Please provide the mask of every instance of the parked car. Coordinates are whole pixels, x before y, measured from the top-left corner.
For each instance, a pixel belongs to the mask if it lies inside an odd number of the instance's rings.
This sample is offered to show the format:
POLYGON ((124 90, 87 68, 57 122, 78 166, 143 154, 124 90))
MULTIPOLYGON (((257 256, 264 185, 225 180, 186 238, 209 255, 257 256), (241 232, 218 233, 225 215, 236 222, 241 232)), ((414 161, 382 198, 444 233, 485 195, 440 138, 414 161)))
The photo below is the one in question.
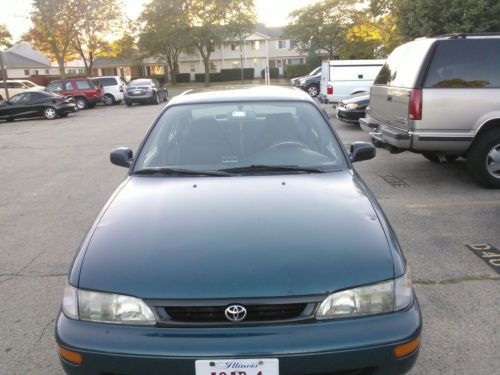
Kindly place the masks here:
MULTIPOLYGON (((9 97, 13 96, 20 93, 30 91, 41 91, 45 90, 45 86, 40 86, 28 80, 6 80, 6 85, 9 93, 9 97)), ((0 101, 5 100, 5 85, 3 80, 0 80, 0 101)))
POLYGON ((337 108, 337 118, 342 121, 349 123, 359 124, 359 119, 365 117, 366 109, 369 103, 369 94, 363 93, 359 94, 356 94, 345 99, 341 100, 337 108))
POLYGON ((321 67, 318 67, 307 75, 302 77, 297 77, 290 80, 289 85, 291 86, 298 87, 302 89, 307 92, 310 96, 315 97, 319 94, 320 83, 321 77, 321 67))
POLYGON ((337 102, 357 93, 368 92, 381 68, 384 64, 385 60, 324 60, 322 64, 320 87, 320 93, 318 97, 319 101, 323 103, 337 102))
POLYGON ((62 306, 56 325, 56 339, 62 364, 67 374, 138 374, 215 375, 232 374, 300 375, 345 373, 400 374, 410 369, 418 356, 422 325, 420 309, 412 288, 410 272, 392 229, 377 201, 351 164, 376 156, 372 143, 353 143, 348 155, 326 115, 309 95, 298 90, 280 87, 255 87, 214 91, 198 90, 173 98, 156 120, 135 157, 128 147, 111 152, 111 163, 128 168, 128 177, 109 200, 83 242, 68 275, 62 306))
POLYGON ((375 143, 396 153, 408 150, 420 154, 434 162, 452 161, 459 157, 466 158, 470 173, 482 185, 492 188, 500 188, 500 108, 499 104, 500 90, 500 33, 492 34, 458 34, 417 40, 404 44, 393 51, 377 78, 371 90, 370 103, 366 118, 360 120, 361 127, 369 133, 375 143))
POLYGON ((155 79, 148 79, 142 78, 131 81, 127 86, 124 94, 126 106, 130 106, 134 103, 141 103, 158 104, 162 101, 167 101, 168 93, 166 86, 159 83, 159 81, 155 79))
POLYGON ((49 83, 46 90, 65 96, 74 97, 78 109, 83 110, 95 107, 96 104, 103 101, 103 89, 97 86, 91 79, 85 78, 67 78, 69 79, 56 80, 49 83))
POLYGON ((124 97, 124 88, 126 87, 126 83, 122 79, 120 76, 104 76, 100 77, 93 77, 92 79, 99 82, 103 89, 104 90, 103 101, 105 105, 109 105, 120 104, 124 97))
POLYGON ((53 93, 42 91, 29 91, 24 93, 16 94, 8 100, 0 103, 0 118, 9 122, 22 118, 44 117, 51 120, 57 117, 65 117, 70 113, 76 111, 76 106, 73 100, 53 93))

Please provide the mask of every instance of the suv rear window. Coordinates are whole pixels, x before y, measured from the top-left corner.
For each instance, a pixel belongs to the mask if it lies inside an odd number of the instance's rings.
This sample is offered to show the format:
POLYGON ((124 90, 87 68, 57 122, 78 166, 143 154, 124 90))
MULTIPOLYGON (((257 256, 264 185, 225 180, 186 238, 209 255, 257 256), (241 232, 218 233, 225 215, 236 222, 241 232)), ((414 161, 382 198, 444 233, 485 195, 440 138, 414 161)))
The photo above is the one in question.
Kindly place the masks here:
POLYGON ((97 79, 103 87, 114 86, 118 85, 118 84, 115 78, 100 78, 98 79, 97 79))
POLYGON ((78 80, 77 79, 76 84, 78 88, 78 89, 82 90, 95 89, 94 85, 88 80, 78 80))
POLYGON ((396 48, 389 56, 385 65, 383 66, 374 83, 376 85, 386 85, 394 87, 413 88, 416 82, 419 72, 430 46, 433 42, 432 38, 410 42, 402 45, 396 48))
POLYGON ((438 46, 424 82, 424 88, 479 88, 483 87, 492 88, 500 88, 500 39, 460 39, 458 40, 448 40, 439 42, 438 46))

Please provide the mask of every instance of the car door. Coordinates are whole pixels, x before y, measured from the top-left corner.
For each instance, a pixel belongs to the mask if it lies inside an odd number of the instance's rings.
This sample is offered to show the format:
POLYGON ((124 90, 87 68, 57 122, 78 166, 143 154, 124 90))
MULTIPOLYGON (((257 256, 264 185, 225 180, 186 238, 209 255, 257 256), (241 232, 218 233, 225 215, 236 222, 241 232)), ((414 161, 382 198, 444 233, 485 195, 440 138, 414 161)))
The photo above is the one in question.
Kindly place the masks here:
POLYGON ((22 117, 25 110, 25 99, 26 93, 22 93, 13 96, 6 102, 6 106, 2 108, 1 114, 1 118, 15 118, 22 117))

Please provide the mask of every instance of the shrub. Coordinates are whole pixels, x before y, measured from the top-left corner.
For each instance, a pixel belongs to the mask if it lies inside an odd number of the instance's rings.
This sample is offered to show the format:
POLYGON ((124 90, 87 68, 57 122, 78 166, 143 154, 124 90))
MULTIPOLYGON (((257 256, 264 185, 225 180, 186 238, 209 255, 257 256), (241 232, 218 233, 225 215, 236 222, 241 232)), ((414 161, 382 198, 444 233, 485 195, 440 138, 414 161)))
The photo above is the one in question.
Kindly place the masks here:
POLYGON ((178 73, 180 74, 176 74, 176 81, 177 83, 181 83, 190 82, 190 73, 178 73))
MULTIPOLYGON (((270 72, 270 77, 271 79, 275 79, 279 78, 279 68, 270 68, 269 74, 270 72)), ((261 77, 264 78, 265 78, 265 69, 262 69, 261 73, 261 77)))
MULTIPOLYGON (((233 69, 221 69, 221 73, 220 71, 222 81, 232 81, 241 80, 241 69, 239 68, 235 68, 233 69)), ((244 68, 243 71, 243 78, 249 80, 254 78, 254 68, 244 68)))
POLYGON ((292 64, 290 65, 285 65, 285 77, 289 79, 297 77, 304 76, 308 74, 310 70, 307 64, 292 64))
MULTIPOLYGON (((210 82, 220 82, 222 81, 221 77, 221 73, 209 73, 209 78, 210 82)), ((195 74, 195 81, 197 82, 201 82, 201 83, 205 81, 205 73, 199 73, 195 74)))

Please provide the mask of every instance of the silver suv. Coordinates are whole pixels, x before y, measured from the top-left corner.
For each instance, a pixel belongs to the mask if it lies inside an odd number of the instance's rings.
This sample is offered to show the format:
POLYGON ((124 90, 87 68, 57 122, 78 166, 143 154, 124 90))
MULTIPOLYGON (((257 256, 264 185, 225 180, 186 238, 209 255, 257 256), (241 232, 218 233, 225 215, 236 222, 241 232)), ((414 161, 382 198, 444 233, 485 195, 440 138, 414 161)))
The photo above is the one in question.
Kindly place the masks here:
POLYGON ((452 161, 459 157, 466 158, 470 172, 478 182, 487 187, 500 188, 500 34, 458 34, 418 39, 400 46, 394 50, 381 70, 370 91, 370 102, 366 117, 360 120, 361 127, 370 134, 375 145, 389 149, 393 154, 408 150, 422 155, 433 162, 452 161))

